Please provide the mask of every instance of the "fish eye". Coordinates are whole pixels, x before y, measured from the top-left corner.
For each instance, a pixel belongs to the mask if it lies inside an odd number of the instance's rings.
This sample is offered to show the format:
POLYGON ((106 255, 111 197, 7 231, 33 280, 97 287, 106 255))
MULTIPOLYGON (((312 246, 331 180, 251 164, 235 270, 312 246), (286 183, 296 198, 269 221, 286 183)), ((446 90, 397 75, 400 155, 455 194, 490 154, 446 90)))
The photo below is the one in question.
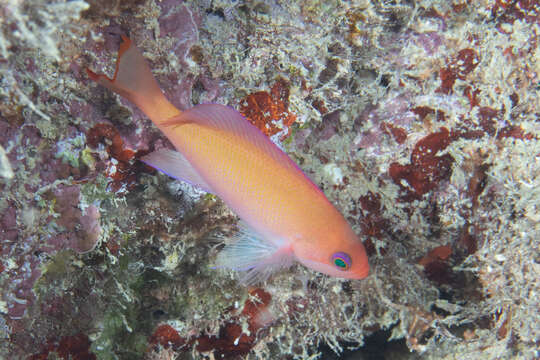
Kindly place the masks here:
POLYGON ((339 270, 346 271, 349 269, 352 264, 352 263, 351 259, 349 255, 343 252, 337 252, 332 255, 331 261, 339 270))

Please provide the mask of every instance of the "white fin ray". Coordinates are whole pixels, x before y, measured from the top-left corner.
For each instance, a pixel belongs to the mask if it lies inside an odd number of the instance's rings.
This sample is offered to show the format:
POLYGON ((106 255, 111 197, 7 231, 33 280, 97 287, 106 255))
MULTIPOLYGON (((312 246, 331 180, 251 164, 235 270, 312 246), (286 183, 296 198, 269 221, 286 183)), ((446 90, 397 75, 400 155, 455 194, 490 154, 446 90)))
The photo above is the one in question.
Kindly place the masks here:
POLYGON ((187 159, 179 152, 167 149, 162 149, 151 153, 141 158, 142 161, 156 169, 176 179, 187 182, 202 189, 203 190, 209 193, 213 193, 212 189, 193 167, 187 159))
POLYGON ((281 269, 286 268, 292 265, 294 258, 292 251, 286 246, 281 247, 273 243, 259 234, 244 223, 240 223, 239 231, 232 239, 233 242, 225 247, 218 255, 216 262, 216 267, 221 268, 227 268, 242 272, 240 275, 240 282, 246 285, 252 285, 266 280, 272 274, 281 269))

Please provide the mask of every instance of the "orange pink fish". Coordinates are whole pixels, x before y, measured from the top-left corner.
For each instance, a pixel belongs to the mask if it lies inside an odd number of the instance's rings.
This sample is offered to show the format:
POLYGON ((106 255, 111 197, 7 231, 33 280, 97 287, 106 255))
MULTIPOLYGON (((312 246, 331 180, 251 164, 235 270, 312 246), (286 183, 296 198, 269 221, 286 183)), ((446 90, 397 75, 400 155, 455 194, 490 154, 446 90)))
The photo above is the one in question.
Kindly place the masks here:
POLYGON ((368 275, 369 267, 364 247, 345 219, 320 190, 283 151, 233 108, 218 104, 201 104, 183 112, 171 104, 163 94, 141 53, 128 37, 122 36, 123 41, 120 48, 113 78, 87 70, 90 78, 124 97, 139 107, 167 137, 177 150, 160 150, 146 156, 141 160, 177 179, 186 181, 220 197, 243 221, 235 242, 223 248, 216 261, 218 266, 244 271, 243 282, 251 283, 265 279, 272 273, 297 261, 311 269, 339 278, 362 279, 368 275))

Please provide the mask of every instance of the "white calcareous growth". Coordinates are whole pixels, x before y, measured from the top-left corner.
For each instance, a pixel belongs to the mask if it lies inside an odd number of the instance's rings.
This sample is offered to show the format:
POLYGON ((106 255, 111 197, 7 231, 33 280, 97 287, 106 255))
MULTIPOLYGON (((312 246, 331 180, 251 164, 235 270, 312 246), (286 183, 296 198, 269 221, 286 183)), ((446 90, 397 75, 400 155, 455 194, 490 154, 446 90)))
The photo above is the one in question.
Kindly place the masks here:
POLYGON ((323 168, 323 170, 325 174, 331 181, 334 185, 339 185, 343 183, 343 173, 341 169, 334 163, 327 163, 323 168))
POLYGON ((8 158, 6 152, 2 146, 0 144, 0 177, 5 177, 3 178, 9 179, 13 178, 14 174, 12 169, 8 158))

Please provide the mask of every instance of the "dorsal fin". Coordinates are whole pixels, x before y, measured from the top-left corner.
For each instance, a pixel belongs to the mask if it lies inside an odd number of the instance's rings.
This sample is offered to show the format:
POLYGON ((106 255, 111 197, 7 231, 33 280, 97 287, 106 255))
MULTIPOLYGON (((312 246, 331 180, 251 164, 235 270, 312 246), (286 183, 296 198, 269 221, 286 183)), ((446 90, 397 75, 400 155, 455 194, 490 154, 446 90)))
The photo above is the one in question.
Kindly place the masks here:
POLYGON ((273 142, 256 127, 243 117, 242 114, 231 107, 219 104, 200 104, 173 117, 162 123, 165 126, 180 126, 184 124, 194 123, 202 126, 206 126, 235 134, 254 143, 259 146, 265 151, 282 160, 285 158, 290 159, 273 142))
POLYGON ((169 126, 173 127, 180 126, 187 124, 196 124, 213 128, 221 131, 233 133, 242 139, 255 145, 269 155, 283 166, 290 168, 291 170, 298 171, 312 184, 315 189, 322 194, 320 190, 286 154, 255 126, 250 123, 243 115, 231 107, 219 104, 200 104, 177 115, 161 123, 162 126, 169 126))

